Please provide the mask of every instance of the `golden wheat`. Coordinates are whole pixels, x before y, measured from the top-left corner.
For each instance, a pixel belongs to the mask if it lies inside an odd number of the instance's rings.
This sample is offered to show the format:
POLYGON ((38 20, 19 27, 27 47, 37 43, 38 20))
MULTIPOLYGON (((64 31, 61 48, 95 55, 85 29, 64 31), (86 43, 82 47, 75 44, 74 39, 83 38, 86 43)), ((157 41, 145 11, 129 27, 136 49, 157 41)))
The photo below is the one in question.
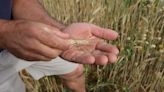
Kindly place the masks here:
MULTIPOLYGON (((109 65, 103 66, 92 66, 86 65, 85 73, 86 75, 86 80, 87 88, 88 92, 164 92, 164 4, 159 0, 43 0, 42 2, 44 6, 52 17, 57 20, 62 22, 67 25, 75 22, 87 22, 91 23, 96 24, 103 27, 110 28, 116 30, 120 34, 120 38, 116 41, 110 43, 117 45, 120 49, 120 53, 118 61, 116 64, 109 65)), ((29 91, 30 92, 66 92, 61 83, 59 79, 53 76, 44 78, 38 81, 33 80, 29 75, 25 75, 23 74, 23 78, 29 91)))

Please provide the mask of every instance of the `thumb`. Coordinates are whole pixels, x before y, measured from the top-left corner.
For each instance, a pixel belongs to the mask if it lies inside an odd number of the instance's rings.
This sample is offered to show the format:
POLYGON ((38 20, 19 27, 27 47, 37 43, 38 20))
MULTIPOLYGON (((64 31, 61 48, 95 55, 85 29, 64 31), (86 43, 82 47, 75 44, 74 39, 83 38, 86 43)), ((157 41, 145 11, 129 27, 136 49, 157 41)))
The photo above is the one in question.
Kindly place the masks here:
POLYGON ((71 36, 67 33, 65 33, 60 30, 59 29, 49 25, 46 25, 42 26, 43 30, 51 33, 56 35, 56 36, 67 39, 71 36))
POLYGON ((118 38, 118 33, 110 29, 101 28, 101 27, 91 24, 90 25, 90 29, 93 35, 106 40, 114 40, 118 38))

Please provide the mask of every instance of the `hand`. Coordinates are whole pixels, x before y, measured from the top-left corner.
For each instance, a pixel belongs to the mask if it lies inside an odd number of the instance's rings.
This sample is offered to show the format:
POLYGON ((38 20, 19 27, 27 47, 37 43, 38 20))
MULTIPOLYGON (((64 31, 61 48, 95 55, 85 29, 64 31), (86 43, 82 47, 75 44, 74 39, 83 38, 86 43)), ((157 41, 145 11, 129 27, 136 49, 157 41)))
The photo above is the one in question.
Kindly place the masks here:
POLYGON ((92 24, 82 23, 76 23, 67 27, 64 31, 66 33, 70 34, 70 36, 73 40, 71 42, 76 44, 76 42, 72 42, 75 41, 81 41, 78 46, 78 42, 77 43, 77 45, 72 46, 70 49, 63 52, 61 56, 65 59, 79 63, 88 64, 94 64, 103 65, 109 63, 114 63, 117 59, 117 55, 119 52, 119 51, 116 47, 105 43, 102 39, 109 40, 113 40, 117 38, 119 34, 109 29, 107 29, 101 28, 92 24))
POLYGON ((70 45, 69 45, 67 40, 65 39, 69 38, 69 35, 65 33, 60 32, 59 30, 55 28, 44 24, 33 22, 21 20, 17 21, 10 21, 10 22, 5 24, 4 26, 4 30, 0 32, 0 43, 4 45, 1 46, 5 49, 6 49, 17 57, 23 59, 30 61, 49 61, 54 58, 61 54, 62 51, 68 49, 70 45))

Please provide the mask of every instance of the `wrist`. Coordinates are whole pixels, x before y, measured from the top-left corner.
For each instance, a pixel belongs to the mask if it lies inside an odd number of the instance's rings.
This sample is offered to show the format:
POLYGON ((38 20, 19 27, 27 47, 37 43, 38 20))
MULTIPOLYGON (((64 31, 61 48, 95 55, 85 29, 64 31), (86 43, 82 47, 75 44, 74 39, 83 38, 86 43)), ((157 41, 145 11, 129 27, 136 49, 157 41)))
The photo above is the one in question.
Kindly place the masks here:
POLYGON ((5 42, 6 44, 6 40, 3 38, 8 37, 5 35, 9 33, 7 32, 13 31, 14 28, 16 23, 15 21, 7 20, 0 20, 0 47, 1 49, 5 49, 6 45, 5 42))
POLYGON ((6 24, 7 25, 9 21, 7 20, 0 20, 0 47, 1 49, 4 48, 4 44, 3 37, 4 34, 3 34, 5 30, 7 30, 6 24))

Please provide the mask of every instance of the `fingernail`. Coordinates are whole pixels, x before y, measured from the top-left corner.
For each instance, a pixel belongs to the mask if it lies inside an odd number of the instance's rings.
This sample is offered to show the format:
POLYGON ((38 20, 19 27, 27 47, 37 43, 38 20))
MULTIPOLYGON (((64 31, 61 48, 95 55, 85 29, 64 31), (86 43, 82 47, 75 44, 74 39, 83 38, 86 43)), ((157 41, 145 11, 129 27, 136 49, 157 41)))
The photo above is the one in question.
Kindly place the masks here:
POLYGON ((119 54, 119 49, 116 49, 114 53, 117 55, 119 54))
POLYGON ((114 30, 114 34, 118 37, 119 37, 119 33, 115 31, 114 30))

